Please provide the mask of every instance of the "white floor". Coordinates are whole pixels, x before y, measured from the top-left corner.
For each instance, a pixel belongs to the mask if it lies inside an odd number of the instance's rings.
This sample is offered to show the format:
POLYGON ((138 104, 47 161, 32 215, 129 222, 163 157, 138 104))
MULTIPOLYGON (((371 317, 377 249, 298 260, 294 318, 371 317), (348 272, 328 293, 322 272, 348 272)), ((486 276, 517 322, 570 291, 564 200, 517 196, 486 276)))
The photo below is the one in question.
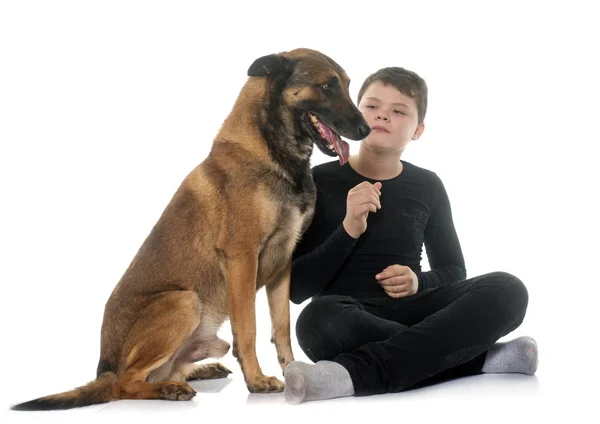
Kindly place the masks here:
POLYGON ((191 383, 199 393, 192 401, 184 402, 154 401, 122 401, 67 411, 25 413, 8 411, 3 422, 43 421, 72 422, 108 422, 112 420, 141 420, 149 422, 187 418, 201 422, 213 422, 231 417, 249 422, 280 420, 295 422, 323 422, 335 419, 341 422, 363 422, 367 420, 392 420, 396 422, 460 422, 475 423, 506 422, 523 423, 532 419, 545 421, 551 418, 574 419, 576 423, 597 422, 598 413, 591 401, 591 392, 580 389, 558 387, 549 380, 547 375, 540 369, 540 375, 532 377, 517 375, 487 375, 470 377, 408 392, 359 398, 352 397, 305 403, 297 406, 288 405, 285 401, 283 394, 248 394, 239 372, 225 379, 191 383))
MULTIPOLYGON (((8 411, 9 405, 36 397, 70 389, 83 384, 93 377, 97 353, 88 347, 79 346, 76 358, 66 358, 66 350, 46 348, 38 350, 39 361, 36 365, 20 370, 6 363, 5 382, 2 386, 2 398, 6 406, 1 422, 102 422, 139 420, 144 423, 170 421, 183 418, 205 423, 230 419, 257 422, 276 420, 283 422, 361 422, 378 420, 402 423, 454 422, 467 423, 525 423, 534 419, 543 422, 550 419, 571 420, 575 423, 599 423, 596 405, 598 373, 593 366, 595 340, 585 340, 582 333, 573 332, 570 336, 557 337, 552 331, 545 332, 534 335, 540 346, 540 362, 537 375, 532 377, 514 374, 483 375, 459 379, 428 387, 400 393, 357 398, 353 397, 306 403, 296 406, 287 404, 282 393, 274 394, 250 394, 245 387, 239 367, 230 353, 220 360, 234 372, 226 379, 191 382, 198 394, 192 401, 182 402, 160 401, 121 401, 66 411, 39 412, 31 413, 8 411)), ((259 325, 257 341, 259 360, 265 374, 281 376, 276 360, 274 347, 268 342, 266 322, 259 325)), ((527 334, 530 327, 526 321, 523 326, 505 339, 527 334)), ((294 338, 293 346, 296 359, 307 361, 294 338)), ((219 333, 225 338, 230 330, 227 322, 219 333)), ((73 339, 67 347, 77 346, 73 339)), ((14 359, 18 356, 14 351, 10 356, 14 359)), ((295 315, 300 307, 292 309, 295 315)), ((30 351, 23 356, 30 357, 30 351)))

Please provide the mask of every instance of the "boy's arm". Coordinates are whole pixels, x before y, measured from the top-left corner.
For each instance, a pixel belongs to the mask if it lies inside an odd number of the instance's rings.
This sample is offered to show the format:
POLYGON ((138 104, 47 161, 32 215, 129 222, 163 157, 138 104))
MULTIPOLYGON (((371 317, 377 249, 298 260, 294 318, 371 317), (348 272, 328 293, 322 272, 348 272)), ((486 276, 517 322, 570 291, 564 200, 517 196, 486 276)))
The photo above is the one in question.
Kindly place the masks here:
POLYGON ((290 288, 290 299, 294 304, 299 304, 322 291, 332 281, 350 253, 356 242, 346 231, 341 223, 333 231, 325 225, 323 217, 319 210, 319 199, 315 208, 315 218, 301 239, 294 252, 290 288))
POLYGON ((460 244, 453 221, 449 198, 442 182, 436 174, 437 187, 431 214, 425 232, 424 242, 431 271, 415 272, 419 281, 418 292, 442 286, 466 278, 466 272, 465 263, 460 244))

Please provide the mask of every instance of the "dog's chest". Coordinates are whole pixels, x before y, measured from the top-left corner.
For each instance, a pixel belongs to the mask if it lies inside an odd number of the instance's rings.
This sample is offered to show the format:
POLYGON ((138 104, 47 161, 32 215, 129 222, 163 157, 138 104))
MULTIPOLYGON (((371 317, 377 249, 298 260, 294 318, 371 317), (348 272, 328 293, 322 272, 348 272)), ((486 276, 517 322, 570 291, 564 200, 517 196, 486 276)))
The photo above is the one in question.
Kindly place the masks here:
POLYGON ((281 208, 272 233, 265 242, 259 256, 258 285, 267 284, 281 273, 290 260, 295 247, 314 211, 314 204, 309 204, 304 207, 302 212, 297 206, 292 206, 281 208))

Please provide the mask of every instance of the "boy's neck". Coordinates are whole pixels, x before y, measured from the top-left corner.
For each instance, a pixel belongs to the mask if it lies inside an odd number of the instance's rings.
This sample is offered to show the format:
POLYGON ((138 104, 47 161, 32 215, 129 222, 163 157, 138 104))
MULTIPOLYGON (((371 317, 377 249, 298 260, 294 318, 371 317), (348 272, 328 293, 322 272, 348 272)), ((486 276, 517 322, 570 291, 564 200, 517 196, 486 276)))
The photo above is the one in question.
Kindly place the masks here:
POLYGON ((362 148, 357 155, 350 157, 349 164, 356 173, 373 180, 388 180, 397 177, 403 171, 403 166, 400 158, 402 153, 401 151, 396 154, 384 153, 386 154, 379 154, 362 148))

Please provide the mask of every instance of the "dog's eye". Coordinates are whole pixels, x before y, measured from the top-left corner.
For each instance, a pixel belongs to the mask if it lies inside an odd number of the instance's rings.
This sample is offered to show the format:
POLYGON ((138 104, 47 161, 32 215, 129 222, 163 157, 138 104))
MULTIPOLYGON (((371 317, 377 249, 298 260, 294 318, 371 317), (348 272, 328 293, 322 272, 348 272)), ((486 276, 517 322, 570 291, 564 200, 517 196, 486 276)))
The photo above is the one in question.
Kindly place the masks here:
POLYGON ((338 87, 339 82, 337 79, 333 78, 331 78, 331 79, 321 85, 321 89, 322 89, 325 91, 333 91, 337 89, 338 87))

